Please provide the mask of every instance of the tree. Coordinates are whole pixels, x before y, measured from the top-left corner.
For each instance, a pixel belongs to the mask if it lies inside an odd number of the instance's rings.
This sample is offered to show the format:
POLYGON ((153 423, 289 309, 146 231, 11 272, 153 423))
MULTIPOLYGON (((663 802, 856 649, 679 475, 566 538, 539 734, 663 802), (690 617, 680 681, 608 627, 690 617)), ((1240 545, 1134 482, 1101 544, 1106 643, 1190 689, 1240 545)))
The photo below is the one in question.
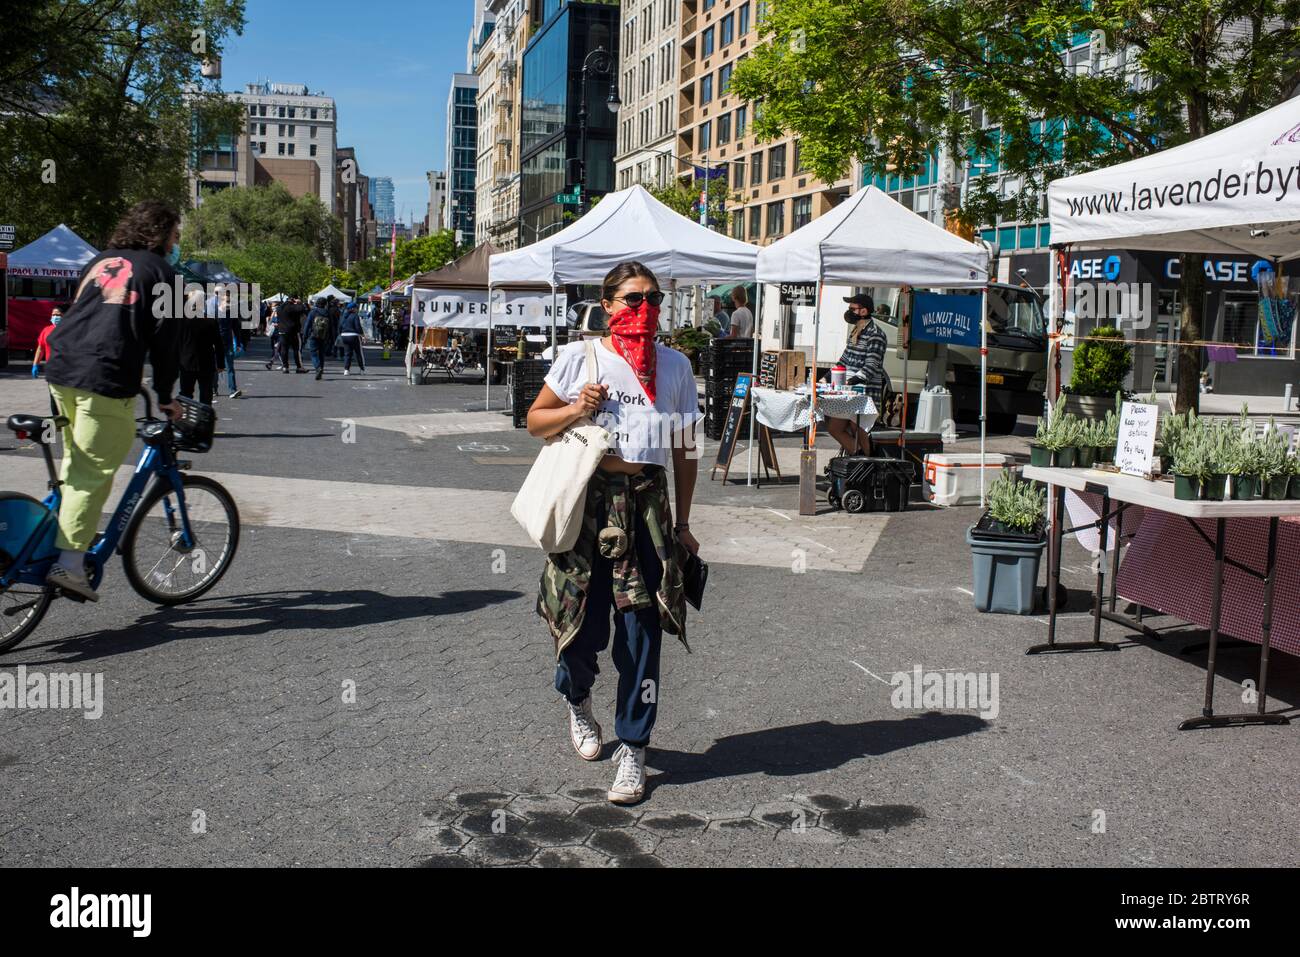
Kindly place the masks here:
POLYGON ((331 279, 331 268, 321 262, 316 251, 308 246, 269 242, 253 242, 240 247, 212 247, 205 252, 207 258, 222 261, 229 270, 245 282, 259 284, 262 299, 281 293, 291 295, 308 296, 327 285, 331 279))
MULTIPOLYGON (((1001 172, 1021 183, 1010 198, 999 197, 995 175, 973 176, 967 197, 954 182, 944 196, 948 216, 968 224, 993 222, 997 217, 1037 219, 1046 185, 1057 177, 1119 162, 1192 140, 1241 120, 1290 95, 1300 80, 1300 0, 1043 0, 1037 3, 934 3, 930 0, 771 0, 760 28, 766 39, 734 72, 731 91, 756 102, 754 128, 762 139, 792 132, 801 137, 801 155, 818 177, 831 182, 845 174, 856 157, 872 175, 920 169, 938 142, 969 163, 996 156, 1001 172), (1069 47, 1093 37, 1129 54, 1130 70, 1080 70, 1064 56, 1069 47)), ((1199 400, 1199 348, 1189 344, 1201 338, 1203 260, 1189 255, 1183 263, 1183 313, 1178 408, 1195 408, 1199 400)))
MULTIPOLYGON (((651 190, 652 196, 673 210, 695 222, 699 222, 703 188, 703 181, 692 183, 679 180, 651 190)), ((727 233, 731 220, 731 214, 726 205, 728 201, 737 201, 735 197, 729 195, 725 180, 719 179, 710 183, 708 221, 708 226, 718 232, 727 233)))
POLYGON ((198 249, 220 246, 240 248, 251 244, 274 243, 309 247, 322 260, 332 259, 341 247, 342 226, 340 220, 329 212, 317 196, 309 195, 295 198, 282 183, 274 182, 267 186, 230 188, 208 194, 201 205, 187 218, 182 244, 198 249))
POLYGON ((0 220, 14 224, 29 239, 64 221, 89 241, 102 247, 124 210, 139 199, 156 198, 184 209, 188 195, 187 167, 193 151, 207 144, 194 131, 226 129, 239 118, 239 104, 201 96, 192 106, 190 94, 202 88, 201 65, 205 58, 219 55, 226 36, 243 31, 244 0, 33 0, 23 5, 21 29, 5 30, 0 44, 0 153, 0 220))
POLYGON ((456 246, 454 233, 450 230, 443 230, 426 236, 403 242, 399 241, 397 248, 395 275, 402 278, 408 277, 416 273, 440 268, 457 257, 458 251, 456 246))

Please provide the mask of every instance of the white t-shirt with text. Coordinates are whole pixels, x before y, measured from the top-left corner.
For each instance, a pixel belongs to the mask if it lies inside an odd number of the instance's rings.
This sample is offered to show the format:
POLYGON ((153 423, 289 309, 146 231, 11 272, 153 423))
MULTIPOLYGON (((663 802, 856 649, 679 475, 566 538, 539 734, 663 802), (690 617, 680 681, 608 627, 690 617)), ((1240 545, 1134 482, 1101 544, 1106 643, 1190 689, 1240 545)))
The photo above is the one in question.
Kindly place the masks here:
MULTIPOLYGON (((628 462, 667 466, 673 444, 682 445, 681 433, 700 418, 698 395, 690 361, 683 353, 656 343, 656 398, 653 406, 628 362, 598 341, 595 345, 596 382, 607 387, 609 397, 593 417, 594 422, 612 433, 610 452, 628 462)), ((574 342, 561 348, 545 380, 553 392, 564 402, 574 402, 587 382, 585 342, 574 342)))

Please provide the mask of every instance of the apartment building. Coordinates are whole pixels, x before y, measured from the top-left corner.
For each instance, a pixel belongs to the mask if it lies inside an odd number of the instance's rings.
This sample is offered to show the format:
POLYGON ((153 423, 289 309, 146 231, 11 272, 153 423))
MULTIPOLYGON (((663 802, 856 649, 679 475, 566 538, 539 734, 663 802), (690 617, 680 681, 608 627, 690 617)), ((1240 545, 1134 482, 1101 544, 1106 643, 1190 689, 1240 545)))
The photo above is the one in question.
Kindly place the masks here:
POLYGON ((475 208, 473 242, 477 246, 487 241, 493 220, 492 192, 495 178, 498 81, 498 44, 494 43, 495 21, 488 21, 483 24, 475 40, 472 52, 472 69, 477 78, 476 105, 477 116, 476 143, 475 208))
POLYGON ((475 236, 477 160, 477 138, 478 116, 477 104, 478 78, 474 73, 453 73, 447 108, 446 164, 448 179, 448 204, 447 227, 457 232, 459 242, 472 242, 475 236))
POLYGON ((373 211, 369 197, 369 177, 362 176, 355 148, 351 147, 340 147, 337 152, 337 164, 335 180, 337 214, 341 221, 343 244, 343 258, 345 269, 368 256, 370 249, 367 243, 367 221, 373 219, 373 211))
POLYGON ((485 238, 501 249, 513 249, 518 245, 520 188, 521 76, 522 51, 528 39, 531 23, 528 0, 488 0, 487 10, 496 17, 493 34, 495 78, 493 134, 490 138, 492 157, 490 176, 485 178, 480 166, 480 186, 487 182, 486 194, 480 189, 479 210, 486 211, 487 228, 485 238))
POLYGON ((677 141, 680 53, 678 48, 680 28, 679 11, 681 0, 623 0, 620 9, 620 94, 623 104, 619 117, 615 165, 617 188, 624 189, 638 183, 649 188, 665 186, 688 168, 676 158, 677 141))
POLYGON ((447 195, 447 180, 446 173, 441 171, 428 171, 426 175, 429 191, 428 207, 426 221, 428 233, 432 234, 440 231, 446 227, 445 222, 447 195))
MULTIPOLYGON (((320 93, 311 93, 305 84, 257 83, 247 85, 244 92, 228 94, 246 105, 246 124, 244 133, 252 159, 272 161, 266 169, 281 168, 299 170, 300 165, 277 162, 284 160, 305 160, 316 166, 316 194, 331 213, 337 213, 335 182, 337 159, 337 113, 334 99, 320 93)), ((303 174, 295 173, 296 178, 301 179, 303 174)))
POLYGON ((791 136, 759 144, 752 132, 753 105, 730 93, 730 80, 735 67, 760 42, 757 30, 759 12, 765 5, 757 0, 680 0, 680 74, 677 154, 702 167, 719 170, 713 186, 725 185, 732 197, 726 205, 731 215, 731 235, 758 244, 769 244, 826 212, 850 193, 852 180, 847 177, 833 185, 821 182, 802 165, 798 139, 791 136))

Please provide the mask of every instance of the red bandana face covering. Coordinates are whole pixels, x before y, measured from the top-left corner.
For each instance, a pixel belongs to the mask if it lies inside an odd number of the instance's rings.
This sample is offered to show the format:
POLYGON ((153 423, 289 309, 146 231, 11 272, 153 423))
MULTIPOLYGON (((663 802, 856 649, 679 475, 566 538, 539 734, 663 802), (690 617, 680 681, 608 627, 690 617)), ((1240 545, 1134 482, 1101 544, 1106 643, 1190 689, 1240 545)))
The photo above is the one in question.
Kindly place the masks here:
POLYGON ((609 319, 609 329, 612 335, 614 348, 630 365, 651 402, 655 402, 656 376, 656 357, 655 336, 657 332, 660 309, 643 301, 639 308, 624 307, 609 319))

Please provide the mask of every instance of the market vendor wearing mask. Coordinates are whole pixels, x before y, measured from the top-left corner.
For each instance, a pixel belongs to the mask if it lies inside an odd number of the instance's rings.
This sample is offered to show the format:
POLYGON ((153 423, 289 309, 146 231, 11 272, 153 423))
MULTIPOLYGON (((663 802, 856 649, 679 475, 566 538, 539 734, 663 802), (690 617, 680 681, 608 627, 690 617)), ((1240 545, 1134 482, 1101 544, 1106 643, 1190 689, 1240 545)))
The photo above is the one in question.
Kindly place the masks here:
POLYGON ((617 671, 615 777, 607 798, 615 804, 636 804, 645 795, 645 755, 662 697, 659 665, 662 633, 676 634, 685 644, 685 600, 683 582, 685 552, 699 552, 689 521, 698 465, 693 440, 700 407, 690 363, 683 354, 656 342, 662 293, 654 273, 637 261, 616 265, 603 282, 601 306, 609 316, 609 335, 595 343, 592 376, 588 377, 586 343, 579 341, 561 349, 528 416, 528 432, 538 438, 551 438, 588 416, 611 433, 612 446, 587 485, 582 529, 572 550, 547 556, 537 607, 554 639, 557 662, 555 686, 566 701, 571 742, 582 760, 599 759, 604 739, 592 709, 591 691, 599 670, 596 656, 614 641, 612 656, 617 671), (671 461, 677 520, 669 497, 668 466, 671 461))
POLYGON ((49 342, 50 336, 62 320, 62 309, 54 306, 50 316, 50 323, 43 328, 39 335, 31 371, 31 378, 38 378, 41 374, 44 364, 50 360, 52 354, 49 342))
MULTIPOLYGON (((873 400, 878 410, 881 406, 884 378, 884 362, 887 345, 887 337, 873 319, 874 301, 870 295, 858 294, 844 299, 849 306, 843 318, 851 326, 845 350, 839 362, 846 368, 846 384, 864 386, 867 393, 873 400)), ((868 434, 853 421, 839 418, 827 418, 827 429, 848 454, 870 455, 871 446, 868 434)))

